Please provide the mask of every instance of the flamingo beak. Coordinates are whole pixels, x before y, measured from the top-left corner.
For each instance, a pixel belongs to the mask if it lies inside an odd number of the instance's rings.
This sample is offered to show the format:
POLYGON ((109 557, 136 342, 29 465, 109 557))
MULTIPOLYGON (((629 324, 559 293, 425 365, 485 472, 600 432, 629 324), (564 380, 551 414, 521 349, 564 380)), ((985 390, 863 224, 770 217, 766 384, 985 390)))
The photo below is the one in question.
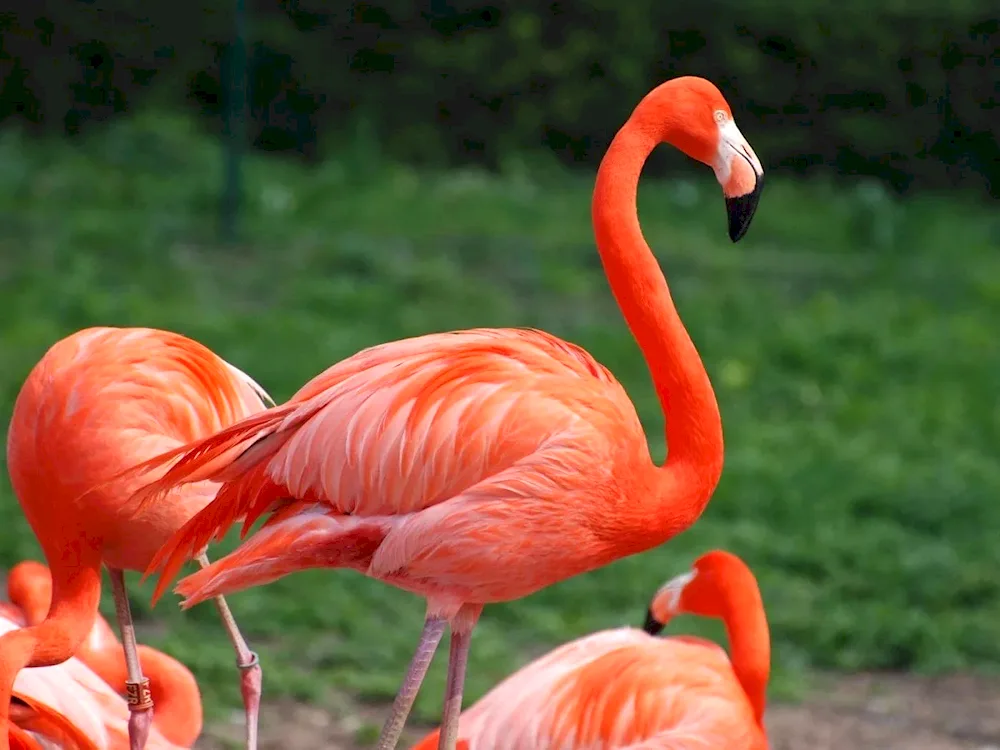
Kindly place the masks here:
POLYGON ((719 128, 719 149, 715 165, 716 176, 723 188, 726 202, 730 238, 735 243, 745 236, 758 206, 763 186, 763 169, 756 155, 732 119, 728 119, 719 128))
POLYGON ((643 629, 646 633, 654 636, 660 633, 671 618, 681 612, 681 599, 684 589, 697 576, 694 570, 674 577, 660 588, 654 597, 646 613, 643 629))
POLYGON ((653 614, 652 609, 647 609, 643 629, 647 634, 655 636, 659 634, 664 628, 664 624, 658 621, 653 614))

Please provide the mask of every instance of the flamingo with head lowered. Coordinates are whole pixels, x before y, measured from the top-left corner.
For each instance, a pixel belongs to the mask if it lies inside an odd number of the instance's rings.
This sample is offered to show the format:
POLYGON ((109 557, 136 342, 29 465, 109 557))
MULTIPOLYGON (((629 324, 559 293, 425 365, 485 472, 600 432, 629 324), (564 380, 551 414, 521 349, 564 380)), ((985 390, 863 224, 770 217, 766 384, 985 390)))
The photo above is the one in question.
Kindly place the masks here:
MULTIPOLYGON (((657 592, 647 614, 644 630, 625 628, 602 631, 562 645, 504 680, 461 715, 458 736, 462 750, 535 750, 548 747, 563 750, 705 750, 712 748, 739 750, 768 750, 767 736, 763 721, 770 668, 770 639, 765 611, 755 576, 741 559, 722 550, 700 556, 690 571, 669 581, 657 592), (689 636, 655 637, 675 615, 690 614, 723 619, 728 637, 731 655, 712 642, 689 636)), ((438 746, 437 730, 416 744, 411 750, 432 750, 438 746)))
POLYGON ((427 613, 421 639, 377 744, 379 750, 394 748, 443 631, 450 626, 451 643, 440 747, 454 750, 471 634, 484 605, 523 597, 547 586, 661 544, 696 522, 717 485, 723 465, 722 425, 714 392, 701 360, 677 312, 664 277, 640 230, 636 202, 640 173, 651 150, 664 141, 713 168, 727 201, 731 239, 744 236, 760 197, 763 170, 717 87, 700 77, 669 80, 646 95, 613 140, 598 171, 592 206, 597 246, 614 296, 647 361, 664 412, 669 454, 663 467, 653 463, 636 409, 615 377, 582 348, 538 330, 480 329, 433 334, 374 346, 334 365, 305 385, 287 402, 139 465, 133 475, 169 467, 132 497, 147 505, 188 482, 209 480, 223 483, 214 500, 182 527, 157 554, 146 572, 163 571, 156 595, 204 545, 244 518, 244 536, 257 518, 270 513, 267 524, 232 553, 179 582, 185 608, 210 597, 264 584, 307 567, 349 568, 427 598, 427 613))
MULTIPOLYGON (((147 328, 94 327, 79 331, 53 344, 31 371, 16 398, 7 438, 7 466, 15 494, 51 569, 51 606, 38 623, 0 635, 0 750, 8 750, 6 729, 11 686, 22 669, 58 665, 74 655, 92 632, 99 605, 102 567, 108 570, 122 642, 131 750, 143 750, 152 724, 153 702, 150 681, 143 673, 123 571, 144 570, 162 543, 214 497, 217 484, 195 483, 142 508, 128 500, 137 486, 119 478, 127 469, 166 450, 210 434, 264 408, 266 395, 253 380, 199 343, 177 333, 147 328)), ((247 750, 255 750, 262 669, 240 632, 224 598, 214 600, 236 653, 246 713, 247 750)), ((198 561, 207 566, 207 558, 199 551, 198 561)))

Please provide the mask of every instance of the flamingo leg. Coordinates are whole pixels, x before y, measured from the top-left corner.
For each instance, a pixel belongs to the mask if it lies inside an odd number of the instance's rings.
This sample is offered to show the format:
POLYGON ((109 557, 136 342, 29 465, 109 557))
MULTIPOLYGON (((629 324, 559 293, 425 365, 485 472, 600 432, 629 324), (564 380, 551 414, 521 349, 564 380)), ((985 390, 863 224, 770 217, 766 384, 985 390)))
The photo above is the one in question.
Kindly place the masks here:
POLYGON ((152 724, 153 712, 153 703, 149 687, 149 680, 143 675, 138 657, 134 626, 126 591, 123 570, 109 568, 112 590, 125 658, 127 672, 126 693, 130 714, 128 726, 130 750, 141 750, 145 747, 152 724))
POLYGON ((471 630, 458 629, 452 628, 448 672, 442 721, 437 750, 455 750, 458 738, 459 720, 462 708, 463 692, 471 640, 471 630))
MULTIPOLYGON (((239 629, 224 597, 218 596, 213 599, 222 621, 237 654, 237 665, 241 673, 241 689, 245 710, 245 728, 246 750, 257 750, 259 709, 262 691, 262 671, 257 654, 250 650, 239 629)), ((206 554, 202 553, 195 558, 202 570, 210 565, 206 554)))
POLYGON ((383 727, 377 745, 377 750, 395 750, 407 718, 444 632, 446 620, 435 617, 428 617, 425 622, 418 645, 393 704, 390 715, 383 727))

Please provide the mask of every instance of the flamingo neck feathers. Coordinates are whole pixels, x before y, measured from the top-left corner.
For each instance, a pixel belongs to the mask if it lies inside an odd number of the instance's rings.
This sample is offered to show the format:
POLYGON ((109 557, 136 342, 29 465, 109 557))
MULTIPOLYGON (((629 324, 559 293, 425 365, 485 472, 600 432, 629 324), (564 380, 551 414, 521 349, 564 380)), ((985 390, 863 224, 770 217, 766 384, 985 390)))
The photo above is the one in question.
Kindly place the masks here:
POLYGON ((770 642, 769 629, 759 588, 751 572, 743 565, 729 565, 717 571, 719 604, 729 643, 730 659, 734 673, 746 694, 754 712, 755 719, 762 729, 766 702, 766 692, 770 674, 770 642))
POLYGON ((642 235, 637 212, 637 194, 640 175, 647 158, 659 142, 684 139, 684 124, 675 118, 665 124, 666 136, 653 134, 645 122, 634 114, 614 138, 599 168, 592 203, 592 214, 596 241, 608 281, 624 317, 645 358, 665 417, 668 454, 663 468, 651 467, 651 480, 643 488, 644 497, 631 497, 629 502, 641 504, 642 519, 635 533, 652 547, 693 524, 705 508, 720 478, 723 461, 723 437, 720 413, 711 383, 698 353, 677 312, 661 268, 642 235))

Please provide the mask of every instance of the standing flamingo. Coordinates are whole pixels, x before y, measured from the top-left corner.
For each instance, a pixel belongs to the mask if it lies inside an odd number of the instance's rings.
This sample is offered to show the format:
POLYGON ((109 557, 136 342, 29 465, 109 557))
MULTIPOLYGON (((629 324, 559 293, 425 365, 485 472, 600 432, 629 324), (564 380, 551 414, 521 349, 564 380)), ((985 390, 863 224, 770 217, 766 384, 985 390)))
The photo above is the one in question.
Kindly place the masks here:
POLYGON ((181 581, 177 589, 188 607, 209 597, 267 583, 296 570, 318 567, 347 567, 427 598, 427 614, 420 641, 378 742, 379 750, 394 748, 445 626, 451 626, 451 643, 440 747, 454 750, 471 632, 485 604, 517 599, 556 582, 659 545, 690 526, 702 513, 719 479, 724 458, 721 419, 710 380, 673 304, 665 279, 641 232, 636 211, 637 184, 645 161, 658 142, 668 142, 713 168, 728 202, 730 236, 735 242, 745 234, 760 196, 762 170, 717 87, 702 78, 671 79, 646 96, 614 139, 599 169, 592 205, 597 245, 613 292, 649 366, 666 419, 669 456, 663 468, 653 464, 635 408, 614 376, 581 348, 537 330, 483 329, 428 335, 371 347, 333 366, 305 385, 289 402, 246 419, 196 443, 170 451, 137 468, 138 473, 173 463, 167 473, 133 496, 145 506, 178 486, 203 478, 224 482, 214 501, 190 520, 157 554, 146 573, 163 570, 154 599, 189 557, 244 517, 243 535, 261 514, 272 513, 267 525, 235 552, 181 581))
MULTIPOLYGON (((14 490, 52 571, 52 605, 43 621, 0 637, 0 750, 7 750, 7 708, 12 684, 22 668, 59 664, 74 654, 91 632, 99 606, 101 565, 108 567, 127 668, 128 701, 132 712, 129 723, 132 750, 142 750, 150 728, 152 704, 148 681, 142 674, 122 571, 145 569, 161 544, 213 498, 218 485, 208 482, 196 483, 142 508, 128 499, 138 485, 117 478, 125 469, 173 447, 202 437, 264 409, 264 392, 251 379, 200 344, 178 334, 149 328, 85 328, 53 345, 33 369, 17 397, 7 439, 7 463, 14 490)), ((238 656, 247 720, 247 748, 255 749, 261 673, 256 655, 248 649, 223 598, 215 601, 238 656)), ((199 563, 209 565, 206 557, 199 551, 199 563)))
MULTIPOLYGON (((128 729, 129 707, 125 700, 79 658, 73 657, 57 665, 22 670, 15 680, 10 707, 9 738, 13 749, 21 747, 37 750, 52 747, 48 744, 40 745, 24 733, 35 735, 63 750, 125 750, 129 745, 128 729)), ((15 631, 27 625, 27 613, 12 603, 0 602, 0 633, 15 631)), ((181 750, 192 746, 197 733, 189 734, 189 741, 176 744, 160 733, 158 720, 150 732, 147 745, 148 750, 181 750)), ((177 712, 173 718, 191 727, 192 721, 177 712)))
MULTIPOLYGON (((137 645, 137 654, 148 679, 151 698, 157 708, 151 722, 167 742, 179 747, 191 747, 200 735, 203 723, 203 710, 199 688, 193 675, 185 666, 168 655, 142 644, 137 645)), ((127 666, 122 647, 106 620, 98 613, 89 633, 74 655, 119 694, 127 693, 127 666)), ((44 621, 51 602, 51 574, 46 566, 36 561, 25 560, 12 567, 7 576, 8 598, 23 613, 24 625, 36 625, 44 621)))
MULTIPOLYGON (((459 738, 467 750, 614 750, 640 747, 644 750, 701 750, 708 748, 767 750, 768 744, 763 720, 770 667, 770 642, 765 612, 755 577, 739 557, 715 550, 698 559, 690 572, 672 579, 657 592, 646 619, 645 632, 631 628, 605 630, 562 645, 504 680, 460 716, 459 738), (669 620, 680 613, 723 619, 732 653, 731 658, 716 643, 688 636, 655 638, 669 620)), ((437 730, 416 744, 411 750, 432 750, 438 746, 437 730)))

